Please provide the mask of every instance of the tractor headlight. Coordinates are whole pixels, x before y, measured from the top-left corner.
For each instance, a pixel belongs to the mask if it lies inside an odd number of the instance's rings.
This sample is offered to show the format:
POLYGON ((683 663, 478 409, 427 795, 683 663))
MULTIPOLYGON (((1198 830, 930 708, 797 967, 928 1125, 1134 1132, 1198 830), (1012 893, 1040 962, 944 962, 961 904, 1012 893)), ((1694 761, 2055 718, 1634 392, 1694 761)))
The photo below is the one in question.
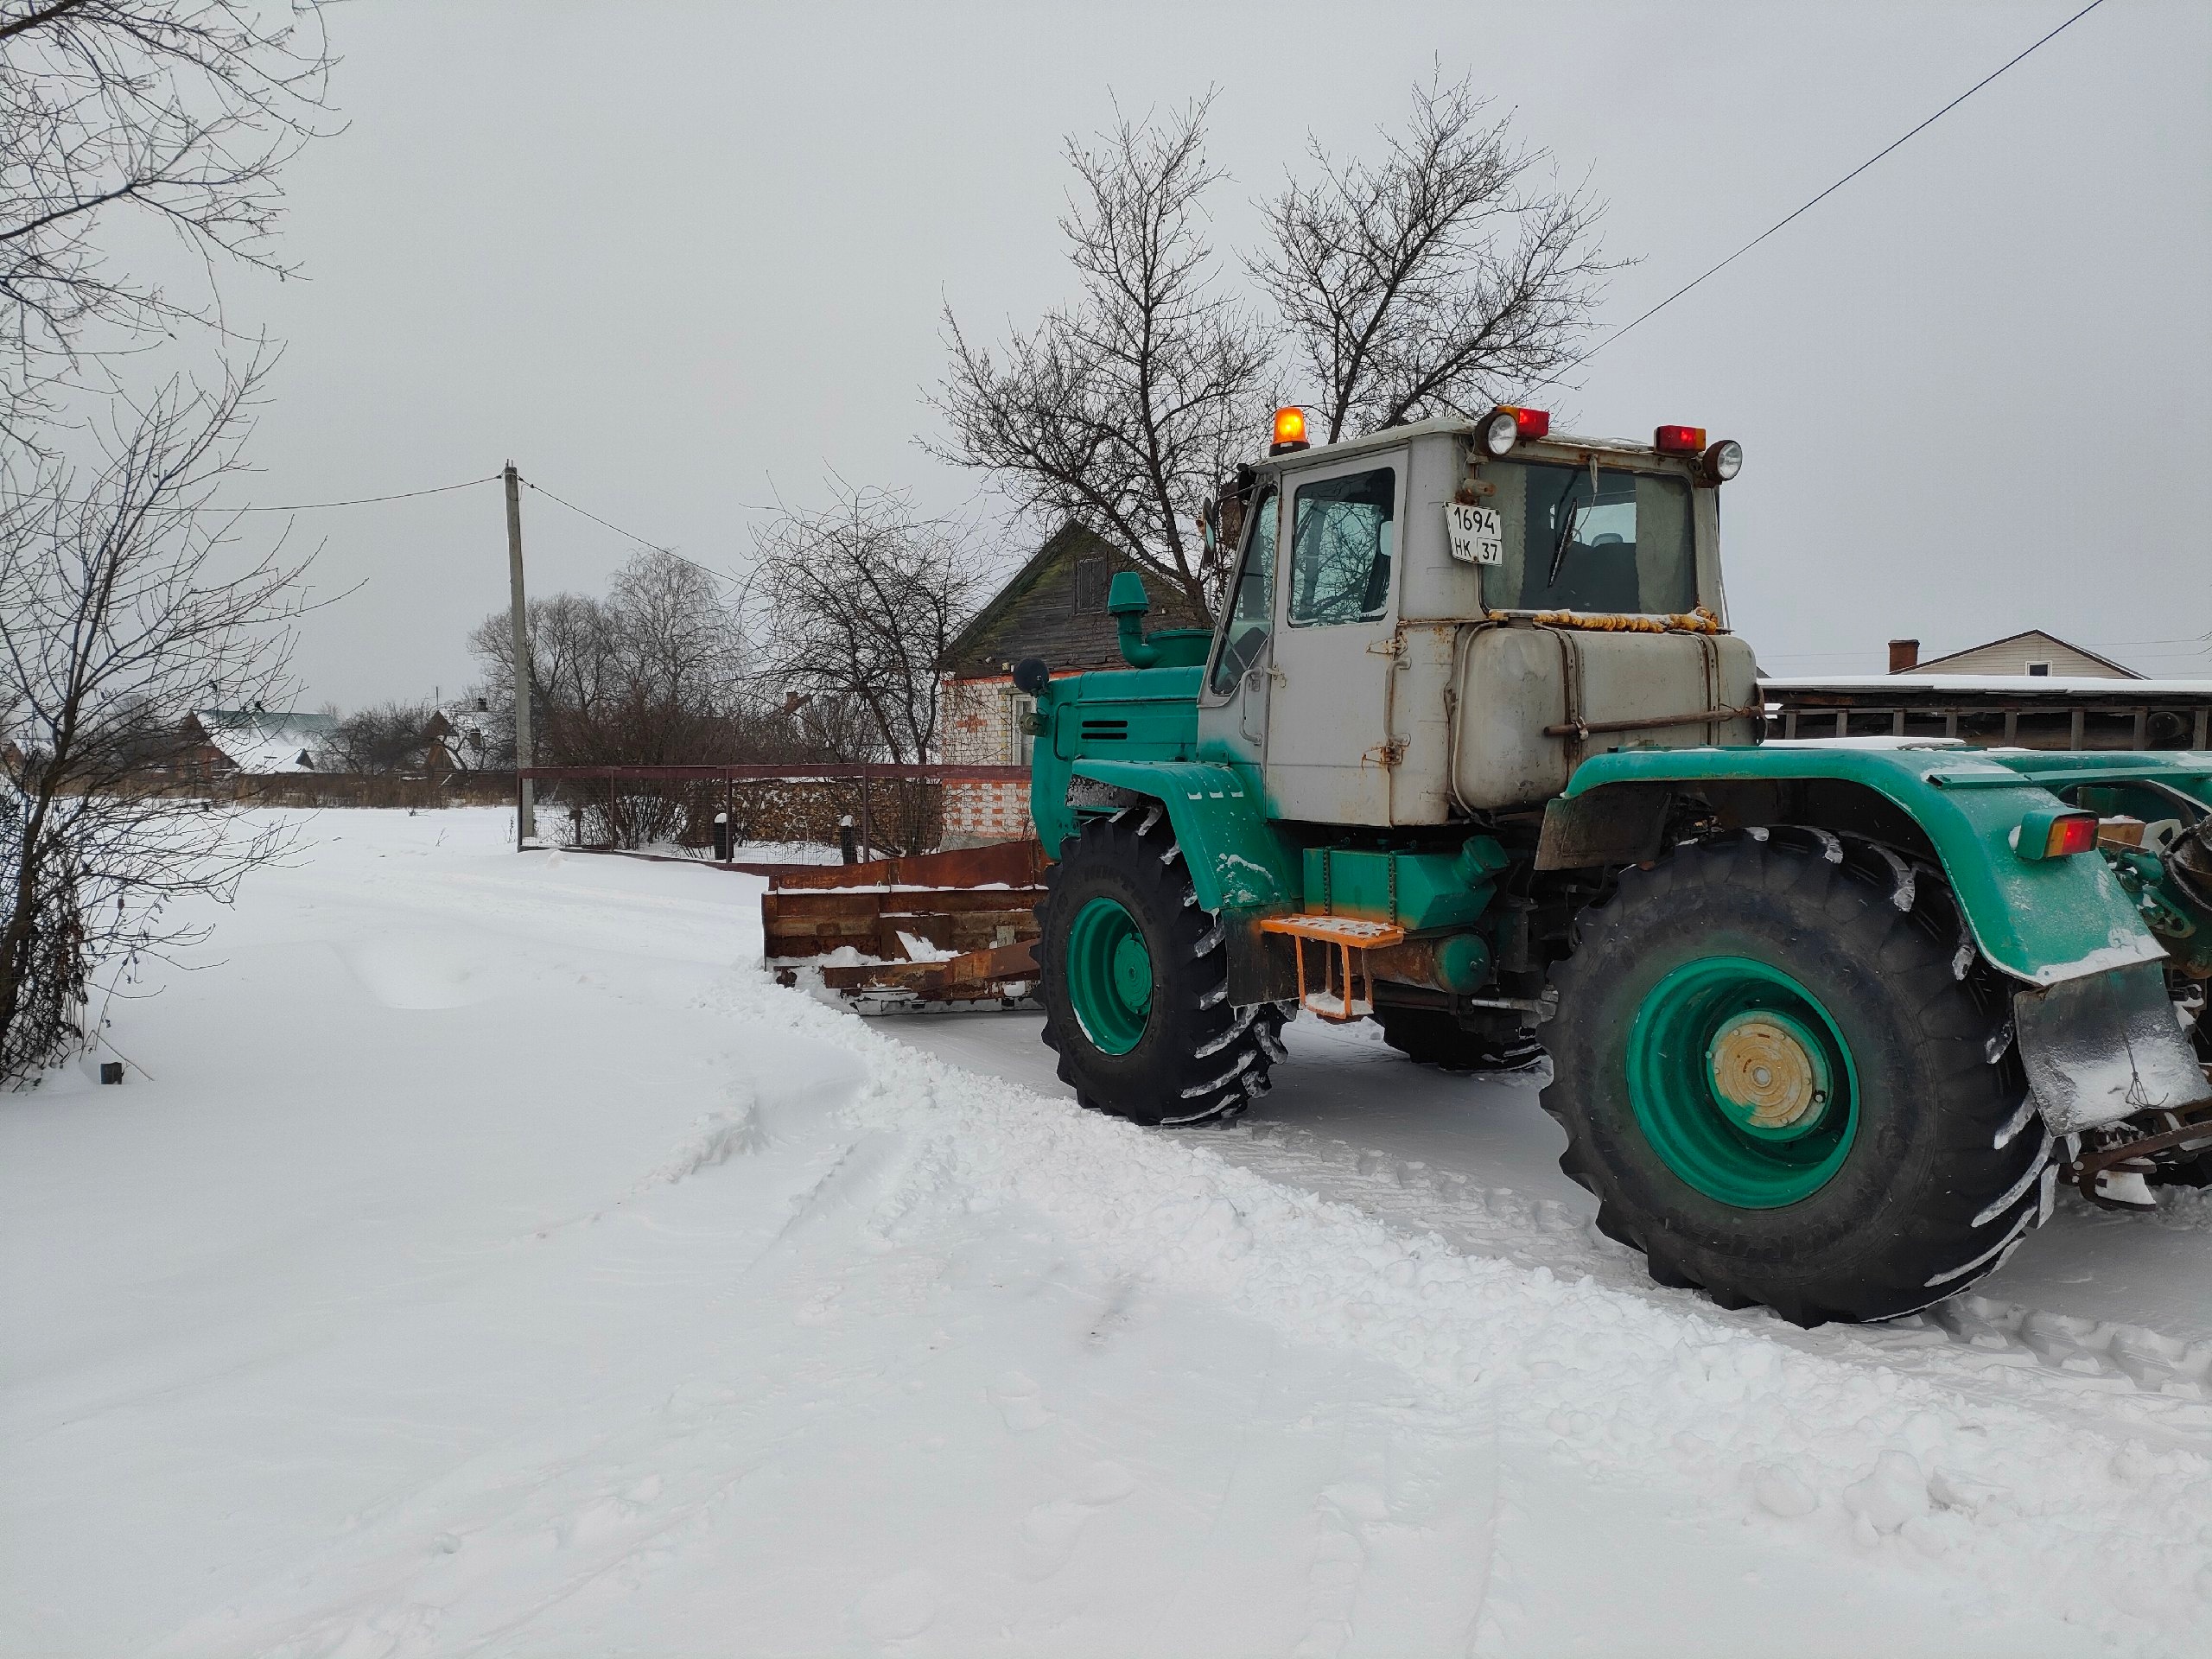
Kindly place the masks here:
POLYGON ((1510 452, 1518 440, 1541 440, 1548 435, 1550 416, 1548 411, 1521 406, 1499 406, 1478 429, 1482 447, 1494 456, 1502 456, 1510 452))
POLYGON ((1703 469, 1712 482, 1719 483, 1733 479, 1740 471, 1743 461, 1742 446, 1736 441, 1724 440, 1713 443, 1704 451, 1702 460, 1703 469))

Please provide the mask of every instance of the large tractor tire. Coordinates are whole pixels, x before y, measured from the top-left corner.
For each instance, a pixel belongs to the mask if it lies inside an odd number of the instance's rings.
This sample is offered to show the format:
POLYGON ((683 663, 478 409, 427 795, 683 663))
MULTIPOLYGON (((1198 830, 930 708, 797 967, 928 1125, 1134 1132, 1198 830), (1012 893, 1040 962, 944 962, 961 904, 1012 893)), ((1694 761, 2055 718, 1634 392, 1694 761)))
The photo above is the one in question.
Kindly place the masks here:
POLYGON ((1384 1042, 1416 1063, 1450 1071, 1510 1076, 1533 1071, 1544 1058, 1543 1046, 1528 1034, 1505 1039, 1465 1031, 1446 1010, 1384 1007, 1376 1014, 1384 1042))
POLYGON ((2050 1136, 2031 1109, 2011 1033, 2007 1000, 1962 940, 1954 900, 1935 870, 1823 831, 1776 831, 1680 848, 1651 869, 1626 871, 1612 899, 1582 914, 1573 955, 1554 968, 1560 1010, 1547 1033, 1555 1074, 1541 1099, 1569 1137, 1560 1167, 1599 1198, 1599 1228, 1646 1255, 1652 1278, 1664 1286, 1702 1288, 1724 1306, 1764 1304, 1798 1325, 1896 1317, 1954 1294, 1992 1270, 2045 1212, 2051 1195, 2050 1136))
POLYGON ((1042 1039, 1059 1054, 1058 1074, 1084 1106, 1146 1125, 1183 1125, 1233 1117, 1267 1090, 1268 1066, 1282 1054, 1278 1035, 1281 1016, 1270 1004, 1236 1010, 1228 1002, 1227 950, 1218 918, 1201 908, 1163 810, 1146 805, 1087 823, 1048 874, 1048 894, 1040 910, 1039 993, 1046 1012, 1042 1039))

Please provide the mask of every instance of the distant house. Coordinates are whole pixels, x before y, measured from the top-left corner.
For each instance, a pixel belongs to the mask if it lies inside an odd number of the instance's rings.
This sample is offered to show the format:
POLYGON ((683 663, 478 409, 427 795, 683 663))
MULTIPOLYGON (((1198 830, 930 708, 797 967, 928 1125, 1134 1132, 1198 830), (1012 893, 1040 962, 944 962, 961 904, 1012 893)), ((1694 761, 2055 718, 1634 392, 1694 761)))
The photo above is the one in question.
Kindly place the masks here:
POLYGON ((199 781, 219 781, 240 775, 264 776, 329 770, 326 752, 339 727, 339 717, 331 715, 255 710, 204 709, 190 712, 184 724, 188 747, 179 769, 186 776, 199 781))
POLYGON ((2144 677, 2121 664, 2037 628, 1934 658, 1921 658, 1917 639, 1900 639, 1889 642, 1889 668, 1891 673, 2134 680, 2144 677))
MULTIPOLYGON (((939 664, 944 684, 939 758, 948 766, 1022 766, 1028 762, 1032 742, 1021 728, 1034 702, 1013 684, 1012 669, 1025 658, 1042 658, 1054 677, 1125 666, 1118 650, 1116 624, 1105 607, 1113 575, 1137 566, 1095 533, 1071 521, 1047 540, 982 608, 946 651, 939 664)), ((957 847, 1020 837, 1030 834, 1027 783, 973 780, 948 784, 944 802, 945 844, 957 847)), ((1145 577, 1152 605, 1147 628, 1205 626, 1211 622, 1177 590, 1149 573, 1145 577)))
POLYGON ((2212 679, 2150 679, 2110 659, 2041 630, 2032 630, 1924 661, 1916 639, 1891 640, 1888 674, 1761 677, 1771 738, 1948 738, 1975 745, 2061 750, 2154 751, 2212 747, 2212 679))
POLYGON ((479 698, 473 702, 452 705, 435 710, 424 731, 426 743, 425 770, 433 776, 480 771, 490 766, 494 741, 490 716, 484 700, 479 698))

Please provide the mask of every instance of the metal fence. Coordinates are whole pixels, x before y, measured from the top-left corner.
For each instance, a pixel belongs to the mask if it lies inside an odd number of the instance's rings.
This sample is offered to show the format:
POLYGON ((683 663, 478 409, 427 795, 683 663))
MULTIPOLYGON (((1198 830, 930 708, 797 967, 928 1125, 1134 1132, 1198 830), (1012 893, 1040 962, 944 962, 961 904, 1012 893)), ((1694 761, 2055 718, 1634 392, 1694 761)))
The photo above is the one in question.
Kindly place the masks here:
POLYGON ((721 827, 729 842, 850 846, 855 857, 925 852, 944 842, 948 790, 1027 782, 1027 767, 871 763, 836 766, 776 765, 537 766, 520 772, 537 785, 538 838, 597 850, 661 850, 711 857, 721 827))

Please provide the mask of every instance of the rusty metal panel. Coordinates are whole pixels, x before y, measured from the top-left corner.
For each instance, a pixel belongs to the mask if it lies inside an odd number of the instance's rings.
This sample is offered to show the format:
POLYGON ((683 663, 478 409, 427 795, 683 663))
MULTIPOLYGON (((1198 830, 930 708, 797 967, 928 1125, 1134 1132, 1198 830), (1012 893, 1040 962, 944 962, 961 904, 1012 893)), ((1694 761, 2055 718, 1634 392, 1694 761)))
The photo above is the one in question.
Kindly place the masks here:
MULTIPOLYGON (((1034 908, 1045 895, 1043 849, 1035 842, 1017 842, 937 854, 895 857, 848 866, 812 867, 776 875, 762 897, 764 955, 772 962, 796 963, 850 946, 877 960, 820 968, 823 983, 864 1012, 883 1013, 904 1008, 1025 1006, 1037 976, 1033 946, 1039 932, 1034 908), (912 961, 908 940, 953 956, 912 961)), ((785 967, 779 977, 796 983, 796 967, 785 967)))
POLYGON ((892 857, 854 864, 812 867, 771 879, 775 888, 784 891, 864 887, 970 888, 1001 884, 1008 887, 1042 887, 1046 864, 1042 846, 1027 839, 950 851, 892 857))
POLYGON ((1537 870, 1578 868, 1612 863, 1637 863, 1656 859, 1662 849, 1666 817, 1672 792, 1666 785, 1613 785, 1578 798, 1555 798, 1547 804, 1535 861, 1537 870))

